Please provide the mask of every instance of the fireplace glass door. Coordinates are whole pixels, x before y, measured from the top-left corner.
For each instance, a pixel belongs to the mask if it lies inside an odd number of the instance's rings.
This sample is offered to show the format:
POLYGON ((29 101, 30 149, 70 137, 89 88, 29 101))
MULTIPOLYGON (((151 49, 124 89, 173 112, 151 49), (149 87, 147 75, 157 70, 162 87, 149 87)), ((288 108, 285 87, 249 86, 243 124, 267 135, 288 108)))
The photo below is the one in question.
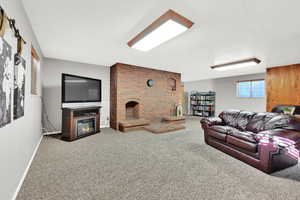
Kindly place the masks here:
POLYGON ((77 120, 77 136, 82 136, 88 134, 97 132, 96 131, 96 119, 94 116, 93 118, 89 118, 81 119, 77 120))

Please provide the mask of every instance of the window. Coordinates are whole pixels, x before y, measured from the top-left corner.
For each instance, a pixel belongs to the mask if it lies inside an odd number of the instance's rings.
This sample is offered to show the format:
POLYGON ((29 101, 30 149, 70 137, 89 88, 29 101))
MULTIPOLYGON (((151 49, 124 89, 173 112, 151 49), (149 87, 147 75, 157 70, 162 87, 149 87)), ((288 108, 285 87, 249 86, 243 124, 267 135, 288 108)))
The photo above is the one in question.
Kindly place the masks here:
POLYGON ((35 95, 39 95, 39 83, 38 76, 40 68, 40 59, 37 53, 33 47, 31 49, 31 94, 35 95))
POLYGON ((251 80, 249 81, 241 81, 237 82, 237 97, 244 98, 264 98, 265 96, 265 81, 263 80, 251 80))

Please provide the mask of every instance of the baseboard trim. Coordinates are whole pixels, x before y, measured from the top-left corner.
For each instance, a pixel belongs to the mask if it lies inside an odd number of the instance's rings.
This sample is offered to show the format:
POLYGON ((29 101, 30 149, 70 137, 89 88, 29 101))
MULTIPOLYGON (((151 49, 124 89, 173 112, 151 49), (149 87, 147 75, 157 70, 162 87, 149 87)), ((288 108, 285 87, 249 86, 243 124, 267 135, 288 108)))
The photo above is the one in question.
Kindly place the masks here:
POLYGON ((54 132, 49 132, 43 133, 44 136, 53 135, 60 134, 63 132, 59 131, 52 131, 54 132))
POLYGON ((24 181, 29 170, 35 156, 42 140, 43 136, 42 134, 37 144, 31 157, 30 161, 29 161, 27 166, 19 183, 17 189, 16 189, 14 194, 12 200, 16 200, 18 194, 21 188, 24 181))
MULTIPOLYGON (((45 136, 53 135, 60 134, 63 132, 61 130, 57 131, 43 133, 44 137, 45 136)), ((99 127, 101 128, 99 129, 104 128, 110 128, 110 126, 108 125, 103 125, 99 127)))

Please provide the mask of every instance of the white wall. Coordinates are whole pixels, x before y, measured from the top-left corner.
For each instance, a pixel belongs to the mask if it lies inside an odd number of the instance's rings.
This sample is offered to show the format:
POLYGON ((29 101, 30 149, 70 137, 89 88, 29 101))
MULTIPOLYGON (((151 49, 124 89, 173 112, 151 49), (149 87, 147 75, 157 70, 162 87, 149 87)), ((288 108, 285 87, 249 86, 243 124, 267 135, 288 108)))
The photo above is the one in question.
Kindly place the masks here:
POLYGON ((212 79, 204 80, 189 82, 185 82, 184 87, 186 92, 190 92, 194 90, 201 92, 216 91, 216 114, 220 113, 222 110, 229 109, 238 109, 251 111, 258 112, 266 112, 266 98, 238 98, 236 94, 236 81, 244 80, 261 79, 265 79, 265 73, 261 73, 259 74, 248 75, 242 76, 238 76, 226 78, 212 79))
POLYGON ((206 92, 211 91, 215 90, 214 89, 214 79, 208 79, 206 80, 194 81, 188 82, 184 82, 184 91, 187 92, 192 92, 193 90, 206 92))
POLYGON ((265 74, 256 74, 254 75, 250 75, 234 77, 218 79, 215 79, 214 81, 216 96, 216 112, 219 113, 223 110, 228 109, 237 109, 258 112, 265 112, 266 110, 266 98, 239 98, 237 97, 236 88, 236 81, 243 80, 259 79, 263 79, 265 78, 265 74))
MULTIPOLYGON (((61 118, 62 113, 61 108, 61 77, 62 73, 64 73, 76 75, 93 78, 102 80, 102 101, 100 105, 102 106, 101 113, 101 121, 100 123, 101 127, 108 127, 109 123, 108 119, 110 114, 109 110, 110 102, 110 67, 94 65, 73 62, 61 60, 44 58, 44 63, 42 75, 43 99, 50 122, 54 125, 57 131, 61 131, 61 118)), ((82 104, 74 104, 77 105, 84 105, 82 104)))
MULTIPOLYGON (((0 200, 9 200, 13 198, 17 190, 33 154, 35 149, 41 138, 41 98, 38 96, 33 96, 30 94, 31 82, 31 43, 40 54, 39 46, 31 28, 31 26, 23 8, 21 1, 17 0, 0 0, 0 4, 6 11, 9 17, 16 19, 17 26, 20 30, 21 34, 27 42, 24 48, 23 56, 26 61, 26 71, 25 94, 25 113, 24 117, 14 121, 3 128, 0 128, 0 158, 1 162, 0 167, 0 200)), ((4 38, 12 45, 14 53, 16 52, 16 40, 8 27, 4 38)))

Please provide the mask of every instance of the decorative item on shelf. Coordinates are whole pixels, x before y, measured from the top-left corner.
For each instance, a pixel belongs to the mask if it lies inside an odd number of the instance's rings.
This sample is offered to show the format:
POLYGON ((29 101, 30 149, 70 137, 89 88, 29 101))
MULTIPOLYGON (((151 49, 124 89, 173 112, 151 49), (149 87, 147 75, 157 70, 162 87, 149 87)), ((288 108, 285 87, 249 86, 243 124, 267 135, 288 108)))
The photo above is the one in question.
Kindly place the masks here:
POLYGON ((149 87, 153 87, 154 83, 155 82, 151 79, 147 80, 147 86, 149 87))
POLYGON ((180 102, 179 105, 176 106, 176 116, 179 117, 183 116, 183 108, 180 102))

